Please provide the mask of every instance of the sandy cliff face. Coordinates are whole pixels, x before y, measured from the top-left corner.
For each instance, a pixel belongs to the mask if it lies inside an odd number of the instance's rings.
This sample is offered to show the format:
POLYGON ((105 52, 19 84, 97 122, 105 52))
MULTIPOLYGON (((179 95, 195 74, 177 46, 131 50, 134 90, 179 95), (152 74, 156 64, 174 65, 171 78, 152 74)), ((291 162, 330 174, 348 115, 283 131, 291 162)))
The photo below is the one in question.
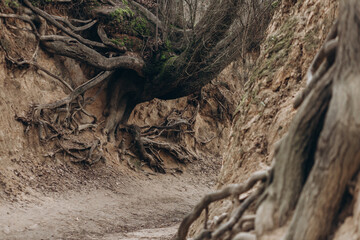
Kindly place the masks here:
MULTIPOLYGON (((39 103, 41 101, 52 101, 59 97, 65 96, 65 93, 61 86, 52 78, 27 67, 20 69, 13 65, 5 59, 5 53, 2 49, 0 52, 0 84, 1 88, 0 95, 0 112, 1 110, 0 120, 0 195, 15 195, 21 192, 24 194, 27 192, 25 185, 19 183, 25 183, 29 186, 36 175, 34 168, 41 163, 43 157, 38 157, 43 149, 39 144, 32 132, 26 138, 24 134, 24 126, 19 122, 15 121, 15 117, 24 114, 31 104, 39 103)), ((36 40, 29 34, 19 31, 12 32, 7 29, 1 19, 0 28, 0 36, 2 48, 6 49, 10 55, 15 58, 23 57, 27 60, 31 58, 36 48, 36 40)), ((40 51, 38 53, 38 63, 42 66, 50 70, 56 70, 54 61, 40 51)))
MULTIPOLYGON (((218 183, 218 187, 231 183, 236 183, 244 181, 255 171, 263 169, 271 164, 274 152, 274 144, 285 134, 296 111, 293 107, 294 98, 305 85, 307 79, 306 75, 308 67, 327 34, 330 27, 338 15, 338 1, 332 0, 320 1, 305 0, 301 1, 277 1, 278 9, 269 27, 266 40, 262 43, 260 56, 250 74, 247 82, 239 95, 240 103, 237 107, 232 126, 228 150, 224 155, 224 160, 218 183)), ((358 193, 358 181, 354 193, 353 207, 349 206, 347 211, 348 217, 340 216, 338 220, 338 230, 334 230, 333 239, 358 239, 359 214, 358 210, 359 206, 358 193)), ((280 239, 285 228, 276 231, 271 234, 260 239, 280 239)), ((216 206, 213 215, 218 215, 227 209, 225 202, 216 206)))
MULTIPOLYGON (((277 10, 267 30, 267 37, 261 45, 260 55, 254 64, 248 63, 251 69, 244 85, 237 95, 239 103, 236 109, 231 131, 228 150, 224 154, 224 159, 218 182, 219 188, 227 184, 243 182, 254 172, 270 166, 274 152, 274 144, 285 134, 296 111, 293 107, 293 102, 296 95, 306 84, 306 75, 308 67, 327 34, 338 13, 338 1, 334 0, 317 1, 313 0, 304 0, 302 1, 275 1, 273 5, 277 10)), ((222 212, 231 210, 228 200, 215 205, 210 217, 219 216, 222 212)), ((239 69, 240 73, 247 69, 239 69)))
POLYGON ((293 4, 288 1, 278 1, 278 9, 268 29, 267 38, 261 46, 261 53, 244 87, 239 94, 240 103, 237 107, 232 127, 229 148, 225 154, 223 167, 219 179, 219 186, 229 183, 243 181, 255 170, 261 169, 271 163, 275 143, 285 134, 295 112, 292 105, 297 92, 305 86, 307 69, 315 54, 325 37, 337 14, 338 2, 333 0, 319 1, 308 0, 298 2, 293 4))

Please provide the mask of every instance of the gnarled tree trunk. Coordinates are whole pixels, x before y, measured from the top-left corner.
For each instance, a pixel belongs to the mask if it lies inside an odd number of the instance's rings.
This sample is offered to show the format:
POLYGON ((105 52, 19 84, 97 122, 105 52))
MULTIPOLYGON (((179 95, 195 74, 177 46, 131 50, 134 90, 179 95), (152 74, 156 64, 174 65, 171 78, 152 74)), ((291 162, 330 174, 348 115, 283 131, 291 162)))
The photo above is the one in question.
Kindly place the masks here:
POLYGON ((360 164, 360 94, 360 2, 355 0, 342 1, 339 20, 335 27, 336 36, 332 36, 331 43, 336 43, 336 51, 326 57, 327 71, 307 87, 313 86, 294 119, 288 133, 278 145, 275 154, 275 166, 274 177, 266 192, 266 197, 258 209, 257 214, 256 229, 259 236, 267 230, 282 226, 289 218, 291 214, 295 209, 285 240, 315 240, 327 238, 340 207, 347 185, 359 170, 360 164))

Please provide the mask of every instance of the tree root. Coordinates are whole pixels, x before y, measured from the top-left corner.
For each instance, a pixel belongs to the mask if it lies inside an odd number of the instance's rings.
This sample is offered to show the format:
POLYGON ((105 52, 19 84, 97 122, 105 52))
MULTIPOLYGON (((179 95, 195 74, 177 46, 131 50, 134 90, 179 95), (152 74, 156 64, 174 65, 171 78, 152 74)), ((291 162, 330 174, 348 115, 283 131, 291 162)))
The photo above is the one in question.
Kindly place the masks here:
POLYGON ((47 142, 50 140, 56 139, 56 145, 58 149, 52 153, 47 154, 47 156, 52 157, 58 153, 62 153, 70 157, 71 161, 75 163, 80 163, 93 164, 104 158, 102 154, 100 140, 94 140, 91 144, 81 141, 67 140, 75 138, 74 134, 76 135, 85 130, 97 127, 96 121, 97 121, 96 117, 86 111, 83 107, 88 103, 85 101, 90 101, 94 98, 83 99, 81 95, 98 84, 106 81, 113 72, 111 71, 99 73, 96 77, 81 85, 74 90, 65 98, 52 103, 34 106, 28 117, 20 117, 16 116, 16 120, 22 122, 26 127, 26 132, 32 126, 38 127, 39 142, 47 142), (80 112, 94 119, 90 122, 81 124, 77 121, 77 117, 81 118, 80 112))
POLYGON ((134 125, 130 125, 128 128, 133 136, 136 149, 141 160, 142 160, 148 163, 149 167, 154 169, 158 172, 162 173, 166 173, 163 167, 163 163, 161 159, 159 158, 155 158, 151 155, 145 150, 144 141, 143 143, 144 140, 141 136, 140 129, 138 126, 134 125))
POLYGON ((34 117, 38 119, 43 109, 54 109, 65 105, 68 109, 69 104, 73 101, 79 96, 84 93, 88 90, 103 82, 109 78, 113 73, 115 71, 105 71, 107 72, 102 72, 93 78, 81 85, 75 89, 66 97, 53 103, 39 105, 34 108, 34 117))
POLYGON ((108 71, 118 69, 130 69, 136 71, 142 77, 142 70, 144 65, 144 61, 141 58, 133 56, 121 56, 109 58, 105 57, 95 50, 85 45, 73 38, 63 36, 51 35, 49 36, 42 36, 40 39, 49 51, 56 54, 68 57, 85 62, 86 63, 99 69, 108 71))
POLYGON ((156 141, 147 137, 143 137, 139 127, 135 125, 131 125, 124 128, 128 130, 128 132, 132 134, 135 148, 135 152, 136 151, 141 160, 147 162, 148 166, 158 172, 162 173, 166 173, 165 169, 164 162, 159 153, 160 151, 164 151, 174 158, 178 163, 184 164, 198 160, 198 156, 185 147, 180 144, 173 143, 168 141, 166 142, 156 141))
POLYGON ((294 108, 298 108, 301 104, 318 82, 331 67, 335 59, 335 55, 337 50, 338 42, 337 33, 338 21, 333 26, 326 38, 324 43, 314 58, 314 59, 309 68, 307 76, 307 85, 305 89, 297 95, 293 104, 294 108))
MULTIPOLYGON (((44 72, 53 78, 57 80, 62 83, 65 87, 71 91, 73 91, 72 87, 64 80, 61 78, 52 73, 46 69, 42 67, 37 63, 33 61, 29 60, 31 61, 23 60, 19 61, 11 57, 5 49, 0 45, 5 52, 6 56, 6 58, 14 64, 19 65, 17 66, 30 65, 34 67, 36 67, 35 68, 44 72)), ((37 51, 35 51, 33 55, 33 59, 35 56, 37 51)))
POLYGON ((75 163, 88 164, 92 165, 98 162, 102 159, 106 160, 105 159, 102 154, 101 143, 98 139, 89 144, 86 144, 81 142, 77 142, 72 140, 68 141, 62 141, 64 142, 57 141, 57 145, 59 149, 55 151, 53 155, 57 153, 65 153, 70 156, 71 156, 71 162, 75 163))
POLYGON ((32 21, 32 20, 29 16, 25 15, 11 14, 6 14, 0 13, 0 17, 3 18, 16 18, 21 20, 27 23, 29 23, 32 28, 33 32, 38 39, 40 36, 40 34, 39 34, 35 25, 32 21))
POLYGON ((59 133, 64 131, 56 130, 57 129, 54 124, 62 125, 66 128, 71 129, 71 132, 77 133, 85 129, 90 128, 95 126, 96 117, 90 114, 85 110, 83 106, 86 105, 86 101, 82 104, 78 97, 86 91, 92 88, 98 84, 106 81, 113 72, 109 71, 107 72, 103 72, 99 74, 95 77, 87 82, 81 85, 74 90, 65 98, 52 103, 39 105, 33 107, 31 121, 34 125, 39 126, 40 140, 49 140, 48 135, 49 134, 45 134, 47 137, 43 137, 42 128, 45 127, 45 132, 47 127, 51 127, 56 135, 63 135, 59 133), (82 112, 86 115, 93 118, 93 122, 86 124, 79 124, 76 120, 75 115, 80 112, 82 112), (52 117, 44 113, 45 108, 53 112, 52 117), (61 120, 59 115, 63 112, 65 112, 65 117, 61 120), (74 100, 79 99, 76 101, 74 100))
POLYGON ((121 53, 125 53, 127 50, 128 49, 124 46, 119 46, 110 41, 110 40, 107 36, 105 31, 101 25, 98 25, 97 31, 98 35, 103 43, 108 46, 119 51, 121 53))
MULTIPOLYGON (((221 190, 206 195, 202 199, 194 208, 191 213, 186 216, 181 223, 176 236, 175 240, 185 240, 190 227, 193 222, 198 219, 200 215, 203 210, 208 208, 211 203, 224 199, 231 196, 236 199, 239 199, 240 194, 242 194, 250 190, 256 183, 260 181, 264 183, 270 177, 272 169, 265 171, 256 172, 244 183, 240 184, 236 184, 228 186, 221 190)), ((244 212, 250 205, 253 202, 263 193, 266 186, 266 184, 262 184, 253 192, 234 210, 232 215, 228 221, 220 226, 213 230, 208 230, 206 229, 197 237, 194 239, 218 239, 226 232, 232 232, 234 227, 239 221, 241 226, 244 221, 250 221, 254 218, 245 217, 242 220, 241 218, 244 212)), ((238 232, 233 232, 235 234, 238 232)))
POLYGON ((79 35, 66 28, 63 26, 58 22, 49 14, 42 10, 32 5, 29 0, 24 0, 25 5, 31 9, 32 11, 45 19, 49 22, 56 27, 61 30, 68 35, 74 38, 80 42, 87 45, 95 47, 103 48, 107 48, 107 46, 106 45, 102 43, 96 42, 86 39, 79 35))
MULTIPOLYGON (((98 21, 96 20, 89 20, 89 22, 84 24, 83 26, 77 27, 72 24, 68 19, 58 16, 51 15, 52 19, 53 17, 54 19, 62 22, 69 27, 72 31, 77 32, 84 31, 90 28, 95 25, 98 21)), ((72 21, 74 21, 73 19, 72 21)))
POLYGON ((197 160, 198 158, 197 156, 185 147, 179 144, 175 144, 168 142, 160 142, 156 141, 146 138, 142 138, 145 147, 149 149, 153 149, 164 150, 166 151, 173 156, 174 156, 175 159, 181 163, 185 164, 197 160))

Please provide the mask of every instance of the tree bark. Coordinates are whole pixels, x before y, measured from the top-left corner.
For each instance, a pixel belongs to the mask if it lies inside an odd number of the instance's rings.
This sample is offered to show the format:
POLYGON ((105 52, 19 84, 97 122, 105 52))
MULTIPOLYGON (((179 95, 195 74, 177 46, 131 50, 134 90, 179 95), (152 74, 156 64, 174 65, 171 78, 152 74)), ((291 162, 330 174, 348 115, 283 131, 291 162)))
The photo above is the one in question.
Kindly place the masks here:
POLYGON ((75 39, 67 37, 59 36, 42 36, 40 39, 49 52, 60 55, 69 57, 86 63, 99 69, 103 70, 128 69, 136 71, 142 77, 142 70, 145 64, 143 60, 139 57, 131 56, 105 57, 95 50, 79 42, 75 39))
POLYGON ((339 41, 333 65, 315 86, 299 110, 294 119, 287 135, 281 142, 275 154, 275 167, 274 178, 267 192, 266 198, 257 211, 256 229, 259 236, 267 230, 281 226, 288 220, 291 213, 295 209, 285 240, 310 240, 327 239, 339 209, 346 187, 349 182, 359 170, 360 164, 360 150, 359 146, 360 138, 360 97, 359 93, 360 89, 360 3, 355 0, 342 1, 341 13, 337 30, 339 41))

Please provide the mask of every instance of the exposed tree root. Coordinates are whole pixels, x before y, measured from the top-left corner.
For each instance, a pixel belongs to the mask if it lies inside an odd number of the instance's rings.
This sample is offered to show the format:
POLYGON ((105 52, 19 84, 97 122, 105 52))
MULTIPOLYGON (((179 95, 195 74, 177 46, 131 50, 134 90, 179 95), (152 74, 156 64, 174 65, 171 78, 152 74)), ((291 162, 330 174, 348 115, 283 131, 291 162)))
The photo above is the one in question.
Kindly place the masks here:
POLYGON ((160 150, 164 150, 170 154, 178 161, 181 163, 188 163, 198 159, 198 157, 193 153, 185 147, 179 144, 177 144, 169 142, 159 142, 146 138, 142 138, 145 147, 151 150, 155 149, 160 150))
MULTIPOLYGON (((77 32, 84 31, 90 28, 99 21, 95 20, 89 20, 89 22, 84 24, 83 26, 77 27, 72 24, 68 19, 59 16, 55 16, 51 15, 54 19, 62 22, 69 27, 72 31, 77 32)), ((72 21, 74 21, 73 19, 72 21)))
MULTIPOLYGON (((31 60, 30 61, 26 60, 17 60, 10 56, 6 50, 0 45, 1 48, 5 51, 6 57, 6 58, 14 64, 19 65, 17 66, 30 65, 34 67, 36 67, 35 68, 44 72, 55 79, 62 83, 65 87, 71 91, 73 91, 72 87, 65 81, 61 78, 52 73, 46 69, 42 67, 37 63, 31 60)), ((33 55, 33 59, 36 54, 37 51, 35 51, 33 55)))
POLYGON ((336 22, 333 26, 326 38, 324 43, 316 55, 308 70, 307 85, 305 89, 297 95, 293 105, 294 105, 294 108, 298 108, 301 104, 318 82, 331 67, 335 59, 336 50, 338 45, 337 31, 338 23, 336 22))
POLYGON ((33 12, 44 18, 50 23, 56 27, 61 30, 68 35, 82 43, 90 46, 102 48, 107 48, 107 46, 106 45, 102 43, 96 42, 86 39, 70 30, 66 28, 54 19, 51 15, 40 9, 32 5, 29 0, 24 0, 25 5, 30 8, 33 12))
POLYGON ((29 23, 32 28, 33 32, 37 38, 38 37, 40 36, 40 35, 37 30, 37 29, 32 20, 29 16, 25 15, 11 14, 6 14, 0 13, 0 17, 3 18, 16 18, 21 20, 27 23, 29 23))
POLYGON ((57 144, 58 149, 53 152, 55 153, 49 154, 49 157, 53 157, 56 153, 64 153, 71 157, 71 162, 76 163, 89 164, 91 165, 96 163, 103 159, 104 161, 105 159, 102 153, 102 149, 100 140, 96 140, 88 144, 82 142, 78 142, 73 140, 62 141, 58 140, 56 146, 57 144))
POLYGON ((163 163, 160 158, 156 158, 156 159, 145 150, 145 145, 144 147, 143 139, 141 136, 140 129, 138 126, 134 125, 130 125, 128 128, 132 134, 134 138, 134 143, 137 150, 139 157, 140 155, 140 160, 142 160, 148 163, 149 167, 154 169, 159 172, 164 173, 165 173, 165 171, 163 167, 163 163))
POLYGON ((125 46, 119 46, 112 42, 111 41, 107 36, 106 33, 101 25, 98 25, 97 31, 98 35, 103 43, 112 48, 117 50, 121 53, 125 53, 127 50, 125 46))
POLYGON ((63 99, 57 101, 53 103, 37 105, 34 109, 34 117, 35 119, 39 119, 42 110, 45 109, 55 109, 65 105, 67 111, 69 112, 69 105, 79 96, 84 93, 88 90, 92 88, 106 80, 113 74, 113 71, 107 71, 99 74, 95 77, 73 90, 73 92, 63 99))
POLYGON ((65 56, 82 61, 90 65, 102 70, 106 70, 125 69, 131 69, 142 75, 142 70, 144 63, 142 59, 134 56, 120 56, 116 57, 108 58, 100 54, 100 53, 85 45, 73 38, 62 36, 58 36, 53 35, 49 36, 42 36, 40 39, 42 42, 50 52, 55 53, 59 55, 65 56))
MULTIPOLYGON (((164 164, 164 161, 161 157, 160 152, 166 153, 172 157, 176 161, 180 163, 184 164, 198 160, 199 157, 197 155, 187 148, 178 143, 176 143, 169 141, 164 142, 162 141, 156 141, 148 137, 144 137, 139 127, 135 125, 131 125, 124 128, 130 133, 132 134, 134 143, 135 151, 140 158, 142 160, 147 163, 149 167, 160 173, 164 173, 166 172, 164 164)), ((144 135, 148 135, 147 133, 144 135)))
POLYGON ((194 239, 219 239, 225 232, 229 232, 232 234, 236 234, 238 229, 233 228, 240 220, 240 228, 243 222, 253 220, 253 216, 250 218, 246 216, 243 220, 241 218, 246 209, 263 193, 266 186, 266 182, 271 175, 272 168, 267 171, 262 171, 254 173, 245 183, 241 184, 236 184, 228 186, 223 189, 207 195, 197 204, 189 215, 185 217, 179 227, 175 240, 185 240, 191 225, 196 219, 198 219, 203 210, 208 208, 211 203, 224 199, 231 196, 235 199, 235 202, 238 202, 239 196, 244 193, 249 191, 258 181, 263 183, 243 201, 233 212, 229 220, 215 229, 210 230, 206 229, 197 237, 194 239))

